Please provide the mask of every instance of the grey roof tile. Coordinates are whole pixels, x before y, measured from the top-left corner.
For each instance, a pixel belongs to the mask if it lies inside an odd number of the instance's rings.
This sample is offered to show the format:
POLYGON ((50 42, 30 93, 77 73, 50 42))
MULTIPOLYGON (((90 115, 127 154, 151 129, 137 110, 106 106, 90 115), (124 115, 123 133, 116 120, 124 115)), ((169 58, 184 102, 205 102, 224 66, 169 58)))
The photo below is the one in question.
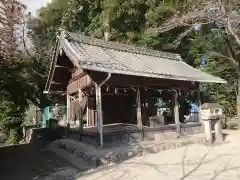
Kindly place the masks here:
POLYGON ((216 83, 227 83, 223 79, 210 75, 192 67, 187 64, 181 60, 180 55, 158 51, 112 42, 102 40, 72 33, 66 32, 60 36, 60 44, 63 49, 68 57, 72 60, 77 67, 84 69, 97 71, 110 73, 140 76, 158 78, 178 80, 189 81, 201 82, 216 83))

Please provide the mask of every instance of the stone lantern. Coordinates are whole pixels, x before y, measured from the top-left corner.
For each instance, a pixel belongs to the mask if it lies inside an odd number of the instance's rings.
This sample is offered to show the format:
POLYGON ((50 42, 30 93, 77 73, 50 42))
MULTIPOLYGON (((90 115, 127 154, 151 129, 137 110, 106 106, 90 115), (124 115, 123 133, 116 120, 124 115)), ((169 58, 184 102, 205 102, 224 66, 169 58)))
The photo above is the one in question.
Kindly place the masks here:
POLYGON ((212 132, 213 128, 215 132, 215 140, 218 141, 223 141, 222 124, 221 120, 225 118, 225 117, 223 113, 223 108, 220 104, 216 103, 204 103, 201 107, 200 115, 200 119, 202 120, 204 127, 204 131, 208 142, 211 143, 213 142, 212 132))

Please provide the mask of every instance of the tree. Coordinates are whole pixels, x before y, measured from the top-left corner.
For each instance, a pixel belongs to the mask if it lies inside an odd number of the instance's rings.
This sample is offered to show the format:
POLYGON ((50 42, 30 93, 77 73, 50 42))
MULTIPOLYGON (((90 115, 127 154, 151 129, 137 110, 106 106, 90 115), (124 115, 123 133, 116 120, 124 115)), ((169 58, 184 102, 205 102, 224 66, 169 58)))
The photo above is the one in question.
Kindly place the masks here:
POLYGON ((24 11, 26 7, 18 1, 12 0, 2 0, 0 3, 0 53, 0 63, 1 61, 0 69, 1 73, 0 80, 0 116, 0 121, 1 129, 5 130, 7 133, 12 132, 13 134, 18 131, 24 115, 26 104, 28 104, 27 100, 25 99, 26 95, 25 90, 26 86, 24 78, 24 67, 23 58, 22 54, 18 50, 19 45, 19 41, 18 30, 23 21, 23 17, 24 11), (14 130, 14 132, 10 130, 14 130))
MULTIPOLYGON (((222 29, 224 33, 220 34, 224 40, 224 44, 226 44, 224 52, 220 51, 215 51, 211 52, 211 55, 216 57, 221 58, 231 63, 235 70, 237 75, 235 80, 237 84, 236 92, 237 116, 240 117, 240 70, 239 59, 240 37, 240 31, 239 27, 240 21, 240 2, 236 0, 199 0, 197 1, 188 1, 180 6, 176 5, 177 8, 171 11, 171 15, 163 22, 157 28, 159 33, 167 32, 171 31, 177 28, 181 28, 184 30, 180 34, 178 38, 172 43, 175 44, 174 48, 179 45, 185 36, 186 36, 194 30, 198 29, 206 25, 215 25, 215 28, 222 29)), ((177 4, 179 2, 174 2, 177 4)))
MULTIPOLYGON (((124 0, 103 0, 92 0, 88 1, 84 0, 72 0, 64 1, 66 5, 60 0, 56 0, 46 7, 42 8, 38 18, 33 19, 34 23, 30 28, 33 34, 33 39, 37 37, 39 39, 33 40, 35 47, 47 47, 52 46, 60 27, 72 32, 75 32, 99 38, 104 38, 104 32, 108 33, 109 40, 144 46, 154 49, 179 53, 187 63, 195 67, 199 67, 203 55, 206 55, 208 62, 208 66, 201 69, 222 77, 228 81, 228 89, 221 85, 203 86, 203 92, 205 100, 220 100, 221 104, 231 107, 236 98, 235 94, 235 81, 237 78, 235 59, 230 53, 234 52, 237 56, 237 46, 232 35, 226 34, 225 25, 220 21, 222 17, 215 12, 217 1, 210 1, 204 0, 192 1, 158 0, 160 1, 124 0), (225 43, 229 42, 230 46, 225 43)), ((49 55, 47 48, 44 52, 39 54, 44 61, 49 62, 44 56, 49 55)), ((233 18, 231 14, 231 21, 237 17, 236 13, 233 18)), ((227 13, 233 14, 228 8, 227 13)), ((237 1, 233 2, 237 5, 237 1)), ((238 29, 234 27, 234 31, 238 29)))
POLYGON ((26 7, 21 3, 19 1, 11 0, 2 0, 0 3, 1 14, 0 19, 1 29, 0 27, 1 35, 1 55, 3 58, 1 59, 2 61, 8 57, 8 56, 12 56, 13 52, 17 49, 17 32, 18 26, 16 25, 20 25, 23 21, 23 13, 26 7))
POLYGON ((231 116, 236 114, 236 82, 237 74, 234 66, 227 58, 226 60, 228 51, 226 47, 225 40, 222 35, 225 33, 224 30, 214 28, 211 26, 205 26, 200 30, 189 34, 191 38, 188 37, 178 48, 184 52, 184 54, 182 54, 187 61, 189 61, 189 64, 193 64, 197 67, 204 71, 209 72, 214 75, 224 78, 229 84, 202 84, 202 89, 203 101, 207 102, 211 101, 218 102, 224 106, 227 114, 231 116), (215 56, 214 52, 220 52, 223 54, 220 56, 215 56))

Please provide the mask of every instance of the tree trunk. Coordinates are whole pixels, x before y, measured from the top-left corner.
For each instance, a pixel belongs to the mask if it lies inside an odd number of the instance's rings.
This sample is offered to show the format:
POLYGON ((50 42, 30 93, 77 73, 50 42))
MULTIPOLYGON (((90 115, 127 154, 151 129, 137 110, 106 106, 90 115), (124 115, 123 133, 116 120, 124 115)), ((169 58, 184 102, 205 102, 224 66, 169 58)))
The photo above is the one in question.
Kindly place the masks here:
POLYGON ((240 120, 240 67, 238 67, 237 70, 237 84, 236 93, 237 99, 236 97, 237 102, 237 104, 236 102, 237 108, 236 107, 237 111, 237 116, 240 120))

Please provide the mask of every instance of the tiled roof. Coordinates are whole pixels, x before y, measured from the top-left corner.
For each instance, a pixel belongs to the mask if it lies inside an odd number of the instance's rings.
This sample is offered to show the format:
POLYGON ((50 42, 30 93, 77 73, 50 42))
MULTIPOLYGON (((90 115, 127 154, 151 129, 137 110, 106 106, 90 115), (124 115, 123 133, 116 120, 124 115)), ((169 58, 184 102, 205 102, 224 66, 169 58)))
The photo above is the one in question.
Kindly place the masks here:
POLYGON ((158 51, 112 42, 102 40, 81 35, 67 32, 63 32, 59 38, 61 47, 68 57, 73 61, 74 65, 78 67, 83 69, 103 72, 116 74, 120 74, 167 79, 201 82, 214 83, 225 83, 225 80, 208 74, 190 66, 181 60, 180 55, 158 51))

